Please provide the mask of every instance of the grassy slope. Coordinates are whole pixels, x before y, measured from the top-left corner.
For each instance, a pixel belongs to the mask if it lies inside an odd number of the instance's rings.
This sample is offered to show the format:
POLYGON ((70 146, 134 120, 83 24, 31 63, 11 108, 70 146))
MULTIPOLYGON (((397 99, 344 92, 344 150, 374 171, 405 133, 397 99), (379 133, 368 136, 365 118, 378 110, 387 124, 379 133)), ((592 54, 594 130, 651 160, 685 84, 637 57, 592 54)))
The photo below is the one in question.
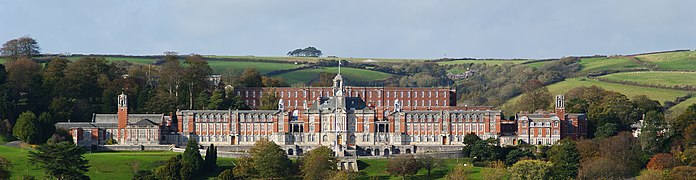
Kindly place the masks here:
MULTIPOLYGON (((325 67, 323 68, 311 69, 307 69, 303 70, 290 72, 277 75, 272 77, 279 77, 285 79, 290 84, 294 84, 299 82, 306 83, 313 79, 318 77, 319 73, 323 72, 327 72, 334 73, 338 72, 338 67, 325 67)), ((349 81, 370 81, 386 79, 392 75, 385 73, 381 72, 362 69, 350 68, 341 68, 341 73, 344 78, 350 83, 349 81)))
POLYGON ((471 63, 478 64, 483 64, 483 63, 491 65, 498 65, 506 63, 512 63, 517 64, 522 63, 527 61, 525 60, 456 60, 454 61, 447 61, 437 62, 438 64, 443 65, 463 64, 467 64, 471 63))
POLYGON ((657 65, 659 69, 666 70, 688 70, 692 71, 696 70, 696 51, 685 51, 683 52, 678 52, 664 53, 636 56, 639 60, 643 61, 657 65))
POLYGON ((541 61, 539 62, 535 62, 527 64, 525 64, 526 66, 538 68, 547 63, 552 62, 550 61, 541 61))
POLYGON ((292 69, 300 66, 288 63, 283 63, 261 62, 250 62, 228 61, 208 61, 209 64, 214 71, 218 73, 228 72, 241 73, 248 68, 255 68, 263 74, 271 71, 288 69, 292 69))
POLYGON ((676 86, 674 85, 682 86, 687 85, 696 86, 696 72, 631 72, 627 73, 620 73, 610 74, 602 77, 613 80, 625 81, 629 81, 644 84, 655 84, 669 86, 676 86))
POLYGON ((686 100, 670 108, 670 110, 674 110, 680 112, 687 109, 689 105, 696 104, 696 97, 692 97, 692 98, 686 100))
POLYGON ((582 68, 581 72, 587 73, 592 72, 596 72, 606 70, 617 70, 630 69, 643 68, 643 66, 625 58, 582 58, 580 64, 582 68))
MULTIPOLYGON (((689 92, 683 91, 674 90, 655 88, 650 88, 635 86, 612 83, 605 82, 589 79, 583 80, 576 78, 571 78, 564 81, 547 86, 552 94, 553 95, 566 93, 567 91, 576 87, 588 86, 592 86, 592 85, 600 87, 610 91, 613 91, 621 93, 625 95, 629 98, 639 95, 645 95, 652 99, 656 100, 662 103, 665 101, 673 101, 677 97, 686 95, 689 92)), ((507 101, 503 106, 503 107, 511 105, 513 103, 518 101, 519 96, 507 101)))
POLYGON ((670 101, 674 100, 676 97, 685 95, 688 93, 685 91, 671 90, 665 89, 653 88, 649 88, 634 86, 619 84, 603 82, 589 79, 582 81, 576 78, 572 78, 565 81, 554 84, 549 86, 549 90, 554 94, 559 94, 564 93, 573 88, 577 87, 586 86, 590 86, 595 85, 611 91, 615 91, 623 94, 630 98, 639 95, 645 95, 655 100, 662 102, 669 100, 670 101))

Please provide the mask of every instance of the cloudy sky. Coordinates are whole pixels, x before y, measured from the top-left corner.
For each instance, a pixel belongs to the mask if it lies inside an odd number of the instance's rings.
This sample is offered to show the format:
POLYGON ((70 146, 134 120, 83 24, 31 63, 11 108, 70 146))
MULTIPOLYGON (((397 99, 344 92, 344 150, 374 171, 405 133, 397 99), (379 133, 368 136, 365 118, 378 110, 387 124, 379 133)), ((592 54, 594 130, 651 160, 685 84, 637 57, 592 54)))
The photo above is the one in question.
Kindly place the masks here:
POLYGON ((377 1, 301 0, 195 1, 172 0, 82 1, 58 1, 0 0, 0 42, 26 35, 36 38, 44 53, 147 54, 161 54, 165 51, 176 51, 181 54, 254 55, 283 56, 292 49, 313 46, 322 50, 324 54, 346 57, 418 58, 463 57, 490 58, 546 58, 572 55, 621 54, 677 49, 696 49, 696 1, 690 0, 487 0, 474 1, 464 0, 387 0, 377 1))

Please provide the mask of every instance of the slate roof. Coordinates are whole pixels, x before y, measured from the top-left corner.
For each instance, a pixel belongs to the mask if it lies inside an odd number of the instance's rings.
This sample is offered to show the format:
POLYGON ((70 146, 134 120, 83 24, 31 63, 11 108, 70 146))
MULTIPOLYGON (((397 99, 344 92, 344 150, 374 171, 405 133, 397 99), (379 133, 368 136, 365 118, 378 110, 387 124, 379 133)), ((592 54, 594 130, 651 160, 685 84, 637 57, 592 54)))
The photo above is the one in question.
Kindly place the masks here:
MULTIPOLYGON (((335 97, 323 97, 318 100, 320 102, 318 103, 313 103, 313 105, 308 109, 312 110, 333 109, 337 108, 337 101, 335 97)), ((353 109, 358 110, 369 109, 366 104, 361 98, 357 97, 344 97, 345 99, 344 105, 345 109, 353 109)))
POLYGON ((155 126, 159 125, 158 123, 154 123, 154 122, 148 119, 143 119, 133 124, 129 124, 131 125, 142 126, 155 126))

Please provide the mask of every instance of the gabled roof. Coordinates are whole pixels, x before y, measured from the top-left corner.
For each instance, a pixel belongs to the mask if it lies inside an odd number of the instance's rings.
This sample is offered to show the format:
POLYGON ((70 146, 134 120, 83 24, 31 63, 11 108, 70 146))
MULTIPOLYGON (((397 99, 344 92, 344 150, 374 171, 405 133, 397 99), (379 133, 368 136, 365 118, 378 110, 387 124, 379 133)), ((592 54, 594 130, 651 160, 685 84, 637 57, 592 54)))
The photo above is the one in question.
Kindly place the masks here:
POLYGON ((158 123, 154 123, 154 122, 148 119, 143 119, 135 123, 129 125, 144 126, 155 126, 159 125, 158 123))

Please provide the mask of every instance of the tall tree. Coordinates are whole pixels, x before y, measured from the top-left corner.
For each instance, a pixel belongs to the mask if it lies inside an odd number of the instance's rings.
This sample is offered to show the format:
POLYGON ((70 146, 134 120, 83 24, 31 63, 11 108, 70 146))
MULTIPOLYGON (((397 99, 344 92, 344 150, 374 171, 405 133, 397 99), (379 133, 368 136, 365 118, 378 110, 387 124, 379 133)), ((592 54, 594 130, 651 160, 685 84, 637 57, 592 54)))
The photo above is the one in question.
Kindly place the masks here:
POLYGON ((223 107, 225 99, 223 92, 224 91, 219 90, 215 90, 210 97, 209 101, 207 105, 207 109, 214 110, 222 109, 226 107, 223 107))
POLYGON ((99 100, 102 95, 102 92, 114 77, 109 72, 110 67, 107 63, 106 59, 94 57, 84 57, 72 63, 70 63, 65 71, 65 78, 62 79, 58 88, 62 90, 62 95, 73 98, 90 99, 90 101, 99 100))
POLYGON ((683 138, 684 133, 686 128, 691 125, 696 123, 696 104, 692 104, 682 113, 677 116, 677 117, 670 120, 670 129, 676 138, 683 138))
POLYGON ((60 180, 67 179, 89 179, 84 174, 89 171, 88 159, 83 158, 86 150, 71 143, 67 142, 62 142, 60 143, 49 143, 38 146, 37 151, 29 151, 29 161, 33 164, 37 165, 44 170, 44 173, 49 176, 60 180))
POLYGON ((260 73, 257 69, 253 68, 248 68, 237 78, 235 87, 236 86, 241 87, 262 87, 263 85, 262 77, 260 73))
POLYGON ((193 110, 194 104, 194 99, 193 95, 198 93, 208 88, 209 84, 207 80, 207 76, 213 72, 209 65, 202 56, 195 54, 191 54, 193 55, 188 56, 184 62, 188 66, 184 69, 185 75, 184 73, 184 78, 188 85, 189 99, 189 108, 193 110))
POLYGON ((279 146, 273 142, 266 139, 258 140, 250 150, 251 159, 253 163, 254 171, 258 173, 258 178, 266 178, 270 179, 275 178, 280 178, 290 174, 290 170, 292 163, 283 149, 279 146))
POLYGON ((204 159, 201 157, 197 142, 193 138, 189 138, 184 152, 181 161, 181 167, 182 167, 180 171, 181 175, 181 179, 191 179, 200 172, 204 165, 204 159))
POLYGON ((264 110, 273 110, 278 109, 278 103, 280 99, 281 98, 277 97, 275 91, 266 91, 262 96, 260 100, 261 106, 259 106, 259 109, 264 110))
POLYGON ((2 48, 0 48, 0 53, 4 56, 8 57, 11 60, 16 60, 22 58, 32 58, 32 57, 40 54, 40 49, 36 40, 28 36, 24 36, 19 38, 10 40, 3 44, 2 48))
POLYGON ((183 68, 180 63, 177 56, 174 54, 169 54, 164 57, 164 63, 160 66, 158 71, 160 78, 160 87, 168 92, 168 95, 178 97, 179 95, 179 91, 182 86, 183 77, 184 72, 183 68))
POLYGON ((24 58, 14 61, 6 63, 8 79, 7 77, 8 88, 9 87, 17 92, 23 92, 27 93, 32 91, 31 86, 32 81, 38 76, 41 69, 40 65, 30 59, 24 58))
POLYGON ((38 141, 38 142, 42 143, 47 141, 55 132, 56 130, 55 123, 56 123, 53 119, 50 113, 46 112, 44 112, 40 114, 38 118, 38 122, 40 137, 38 141))
POLYGON ((215 147, 212 143, 207 150, 206 148, 206 154, 204 162, 206 168, 214 170, 217 169, 217 147, 215 147))
POLYGON ((664 115, 660 112, 653 110, 651 110, 644 115, 640 136, 639 134, 638 138, 640 143, 644 151, 646 151, 652 154, 657 153, 663 151, 663 147, 667 138, 665 133, 667 128, 666 123, 664 119, 664 115))
POLYGON ((322 72, 321 72, 311 85, 315 87, 331 87, 333 84, 333 78, 337 75, 336 73, 322 72))
POLYGON ((518 109, 529 112, 533 112, 537 110, 544 110, 548 109, 553 101, 551 94, 547 87, 541 87, 536 89, 528 91, 522 94, 520 98, 517 103, 518 109))
POLYGON ((19 139, 26 143, 34 144, 38 144, 40 140, 41 135, 39 131, 39 124, 37 118, 33 112, 28 111, 21 114, 20 115, 13 129, 13 135, 19 139))
POLYGON ((262 77, 262 83, 264 87, 289 87, 289 84, 286 82, 281 78, 280 78, 262 77))
POLYGON ((52 90, 51 96, 57 96, 58 93, 59 95, 59 91, 56 87, 65 76, 65 72, 67 68, 70 61, 64 58, 56 57, 47 63, 45 69, 42 73, 43 79, 43 84, 44 88, 52 90))
POLYGON ((311 180, 315 180, 328 179, 333 173, 337 168, 337 159, 333 156, 334 152, 329 148, 325 146, 321 146, 306 153, 302 160, 301 170, 304 175, 304 179, 311 180))
POLYGON ((557 179, 562 180, 571 179, 575 179, 578 173, 580 166, 580 154, 577 149, 576 144, 573 140, 567 139, 563 139, 551 147, 548 153, 549 157, 549 161, 553 164, 551 168, 551 179, 557 179))

